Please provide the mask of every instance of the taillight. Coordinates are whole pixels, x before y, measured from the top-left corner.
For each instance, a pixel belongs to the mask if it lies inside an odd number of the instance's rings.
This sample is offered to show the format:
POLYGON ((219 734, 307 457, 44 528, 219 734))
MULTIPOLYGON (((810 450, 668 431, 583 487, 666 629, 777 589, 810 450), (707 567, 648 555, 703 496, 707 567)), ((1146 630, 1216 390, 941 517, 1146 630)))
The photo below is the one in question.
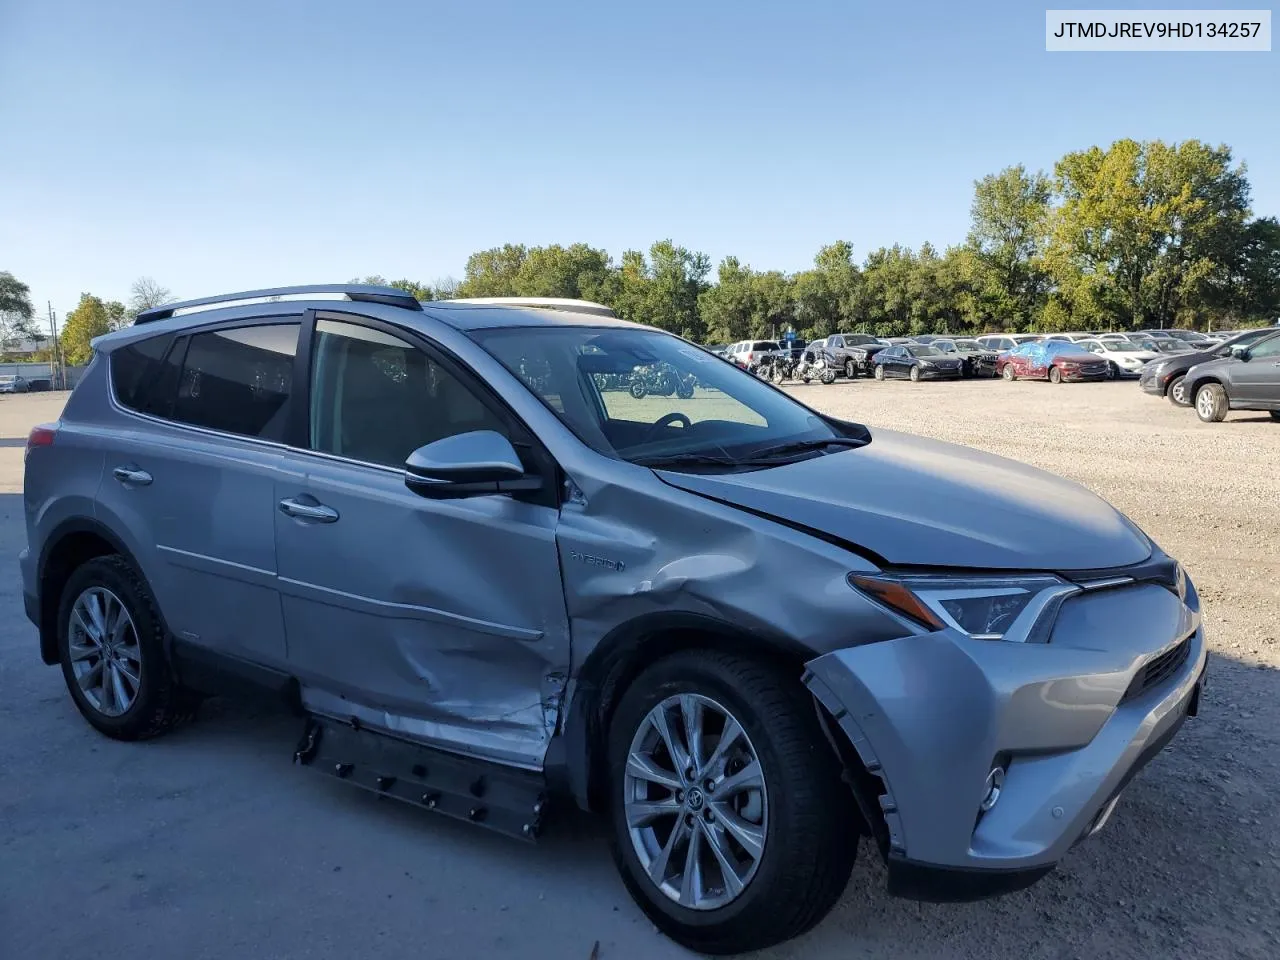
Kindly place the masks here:
POLYGON ((34 427, 28 435, 24 457, 29 454, 32 449, 38 447, 47 447, 53 445, 58 428, 58 424, 42 424, 34 427))

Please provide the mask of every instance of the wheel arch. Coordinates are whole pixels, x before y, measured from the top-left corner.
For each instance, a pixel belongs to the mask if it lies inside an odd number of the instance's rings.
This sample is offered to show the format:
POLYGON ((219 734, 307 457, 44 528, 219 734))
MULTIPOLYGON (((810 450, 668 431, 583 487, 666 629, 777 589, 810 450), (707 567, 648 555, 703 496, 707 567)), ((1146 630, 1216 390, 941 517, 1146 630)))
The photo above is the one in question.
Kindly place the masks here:
POLYGON ((551 743, 546 764, 549 780, 572 795, 582 810, 597 811, 605 808, 606 743, 608 724, 621 698, 632 682, 648 667, 672 653, 693 648, 729 652, 776 664, 781 671, 790 672, 799 684, 806 661, 817 654, 804 645, 782 635, 765 635, 715 617, 681 612, 661 612, 639 616, 614 628, 592 649, 575 678, 560 734, 551 743))
POLYGON ((57 613, 63 588, 74 571, 88 561, 103 556, 120 555, 138 570, 137 560, 119 536, 99 521, 85 517, 65 519, 47 537, 37 565, 37 578, 39 602, 39 637, 41 658, 46 665, 58 663, 57 642, 57 613))

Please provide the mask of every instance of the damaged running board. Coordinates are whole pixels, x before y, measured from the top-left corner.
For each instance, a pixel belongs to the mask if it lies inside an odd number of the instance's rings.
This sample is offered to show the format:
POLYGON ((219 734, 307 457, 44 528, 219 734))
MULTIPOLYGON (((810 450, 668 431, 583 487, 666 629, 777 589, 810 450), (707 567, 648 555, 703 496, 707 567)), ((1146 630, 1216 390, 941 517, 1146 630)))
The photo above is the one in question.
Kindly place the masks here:
POLYGON ((547 805, 546 783, 539 775, 445 752, 362 727, 357 721, 344 722, 324 717, 309 716, 293 760, 368 790, 523 840, 534 841, 540 833, 547 805))

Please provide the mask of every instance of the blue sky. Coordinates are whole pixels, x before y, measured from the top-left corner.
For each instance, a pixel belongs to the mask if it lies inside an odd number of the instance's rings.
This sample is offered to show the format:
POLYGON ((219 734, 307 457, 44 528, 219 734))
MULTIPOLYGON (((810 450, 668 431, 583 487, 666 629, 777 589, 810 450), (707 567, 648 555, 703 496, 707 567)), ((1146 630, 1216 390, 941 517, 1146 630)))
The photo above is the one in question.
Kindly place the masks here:
POLYGON ((288 283, 340 281, 370 273, 429 281, 462 271, 469 252, 505 242, 589 242, 615 255, 665 237, 718 259, 730 253, 758 268, 804 269, 821 243, 850 239, 860 259, 880 244, 960 241, 967 229, 972 180, 1013 163, 1048 169, 1063 152, 1124 137, 1226 141, 1249 166, 1255 213, 1280 215, 1280 54, 1051 54, 1044 51, 1044 7, 1025 3, 693 2, 357 2, 0 0, 0 265, 29 283, 41 310, 48 299, 63 316, 84 291, 124 300, 135 277, 150 275, 184 297, 288 283))

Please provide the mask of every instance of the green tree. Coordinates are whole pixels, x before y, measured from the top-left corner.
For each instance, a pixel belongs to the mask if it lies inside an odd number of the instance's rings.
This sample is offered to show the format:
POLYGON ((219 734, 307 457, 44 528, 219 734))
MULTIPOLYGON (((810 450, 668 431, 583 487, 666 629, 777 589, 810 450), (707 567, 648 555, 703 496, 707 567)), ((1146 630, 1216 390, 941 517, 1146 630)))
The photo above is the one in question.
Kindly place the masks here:
POLYGON ((122 322, 127 313, 124 305, 118 302, 105 302, 100 298, 83 292, 78 305, 66 318, 60 337, 61 346, 67 363, 74 365, 86 364, 92 355, 91 340, 112 331, 114 322, 122 322))
POLYGON ((366 277, 353 279, 350 283, 391 287, 408 293, 420 301, 430 301, 436 296, 431 286, 415 281, 404 279, 390 281, 380 275, 372 275, 366 277))
POLYGON ((642 252, 631 250, 624 253, 610 304, 621 317, 655 326, 694 340, 700 339, 704 333, 698 306, 699 296, 707 288, 706 277, 710 270, 709 258, 705 254, 691 251, 668 240, 662 240, 651 245, 647 259, 642 252))
POLYGON ((811 337, 820 337, 839 332, 853 332, 862 328, 866 322, 864 302, 864 277, 854 262, 852 245, 845 240, 821 247, 814 258, 814 268, 797 274, 792 280, 792 294, 795 304, 796 323, 811 337))
POLYGON ((1039 172, 1030 175, 1021 163, 975 182, 974 198, 971 205, 971 226, 968 243, 976 252, 986 276, 974 277, 990 312, 1009 330, 1029 330, 1044 303, 1048 288, 1048 279, 1042 260, 1051 206, 1052 185, 1048 177, 1039 172))
POLYGON ((529 248, 514 275, 514 294, 520 296, 557 297, 598 301, 611 293, 609 281, 613 268, 611 260, 606 252, 583 243, 576 243, 566 247, 558 245, 529 248))
POLYGON ((756 295, 752 283, 754 274, 750 268, 741 264, 736 257, 728 256, 718 266, 717 283, 704 290, 699 296, 698 307, 708 341, 718 343, 731 343, 746 339, 754 334, 752 327, 756 295))
POLYGON ((1280 317, 1280 221, 1273 217, 1254 219, 1244 227, 1230 257, 1219 268, 1210 281, 1215 320, 1222 326, 1233 326, 1241 322, 1263 321, 1273 322, 1280 317))
POLYGON ((464 297, 517 296, 519 270, 528 257, 528 249, 523 245, 508 244, 472 254, 468 259, 458 295, 464 297))
POLYGON ((1165 326, 1204 318, 1212 296, 1213 278, 1222 275, 1239 246, 1248 214, 1248 185, 1243 165, 1234 165, 1228 146, 1211 147, 1194 139, 1176 144, 1119 140, 1106 150, 1096 147, 1066 155, 1054 168, 1062 205, 1054 217, 1046 261, 1060 292, 1071 304, 1073 314, 1124 327, 1165 326))
POLYGON ((41 338, 42 334, 34 320, 34 313, 28 285, 20 281, 9 271, 0 271, 0 347, 25 339, 41 338))

